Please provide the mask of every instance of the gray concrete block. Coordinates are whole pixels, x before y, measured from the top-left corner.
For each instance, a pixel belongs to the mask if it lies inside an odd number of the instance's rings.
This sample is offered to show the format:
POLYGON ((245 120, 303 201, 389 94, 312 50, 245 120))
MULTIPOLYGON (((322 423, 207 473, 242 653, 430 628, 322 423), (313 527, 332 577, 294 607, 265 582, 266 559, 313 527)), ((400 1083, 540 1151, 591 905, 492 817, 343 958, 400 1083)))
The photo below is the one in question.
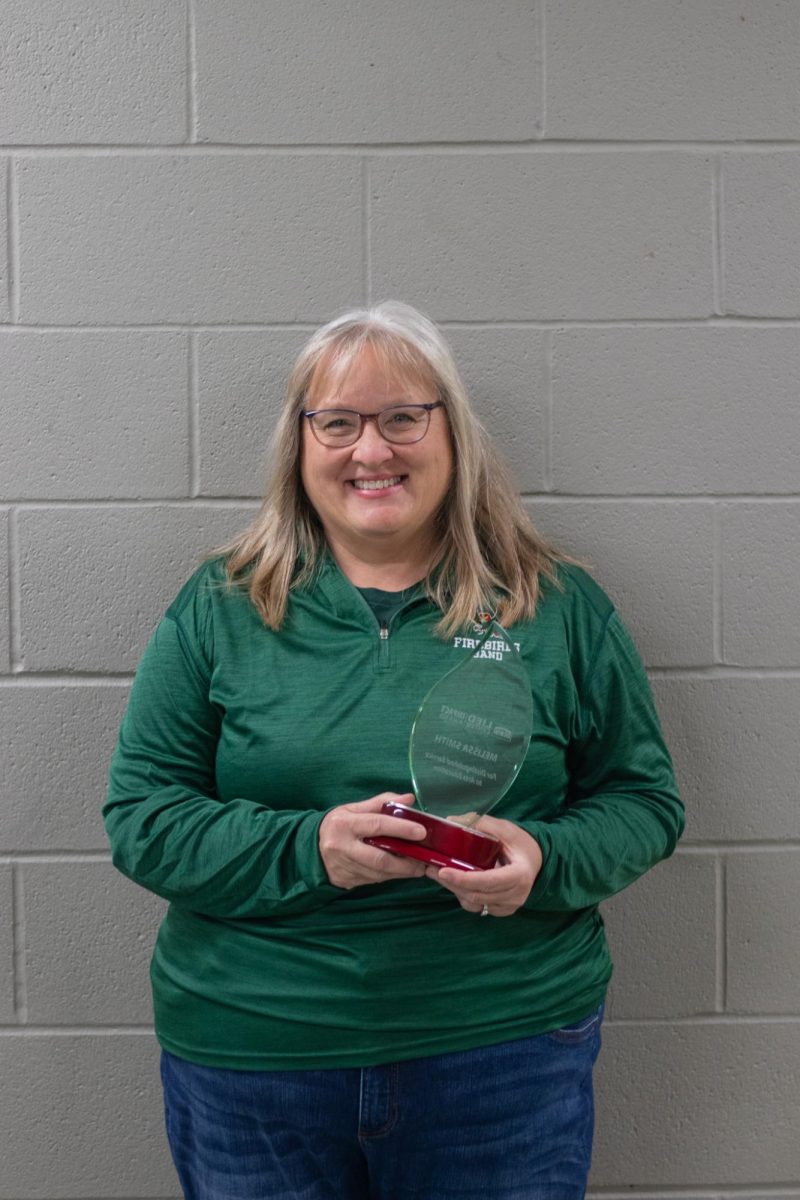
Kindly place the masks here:
POLYGON ((732 314, 790 317, 800 316, 800 246, 796 234, 796 214, 800 205, 800 156, 792 151, 763 154, 726 154, 723 158, 723 213, 724 309, 732 314))
POLYGON ((688 1193, 692 1187, 708 1186, 719 1190, 726 1186, 767 1181, 773 1185, 797 1182, 797 1113, 800 1108, 800 1023, 724 1024, 712 1022, 704 1025, 607 1026, 597 1072, 598 1125, 591 1182, 594 1187, 621 1187, 627 1191, 646 1186, 675 1186, 688 1193))
POLYGON ((800 776, 800 744, 797 715, 800 710, 800 680, 788 678, 679 679, 666 677, 654 680, 653 686, 666 737, 672 753, 687 812, 687 841, 723 841, 800 839, 800 811, 798 787, 800 776))
POLYGON ((800 45, 800 14, 794 5, 768 0, 744 7, 717 0, 686 6, 679 0, 653 0, 649 2, 576 0, 548 4, 546 23, 547 86, 547 137, 699 140, 796 138, 800 83, 796 66, 800 45))
POLYGON ((675 326, 631 329, 572 329, 553 333, 553 481, 557 491, 585 493, 628 493, 781 492, 797 490, 799 478, 795 449, 797 429, 797 379, 800 372, 800 330, 793 328, 700 328, 675 326))
POLYGON ((8 510, 0 509, 0 675, 7 673, 10 669, 10 609, 9 586, 9 526, 10 520, 8 510))
POLYGON ((5 322, 11 320, 9 297, 9 274, 8 251, 9 245, 7 203, 8 188, 7 181, 8 165, 5 160, 0 159, 0 322, 5 322))
POLYGON ((703 155, 602 153, 434 155, 380 158, 371 164, 371 258, 374 295, 397 295, 430 312, 436 319, 621 318, 709 315, 713 309, 710 189, 710 162, 703 155))
POLYGON ((256 331, 203 333, 198 335, 199 458, 200 493, 209 496, 260 496, 264 493, 268 444, 283 404, 289 372, 295 357, 309 336, 308 331, 276 330, 267 332, 256 331))
POLYGON ((90 1025, 150 1024, 152 1020, 148 967, 157 929, 166 906, 164 901, 124 879, 109 862, 28 864, 23 865, 28 1020, 33 1024, 90 1025))
POLYGON ((0 1077, 3 1081, 4 1102, 0 1105, 0 1144, 4 1149, 3 1169, 0 1175, 0 1200, 59 1200, 137 1197, 145 1200, 180 1195, 163 1130, 163 1111, 158 1072, 158 1047, 150 1034, 133 1035, 0 1037, 0 1077))
POLYGON ((602 905, 615 969, 608 996, 607 1015, 612 1019, 643 1019, 681 1017, 714 1013, 716 997, 716 886, 714 857, 678 854, 602 905))
POLYGON ((693 666, 713 662, 713 513, 711 504, 699 502, 668 502, 560 501, 539 498, 528 505, 535 524, 562 549, 582 559, 598 582, 610 593, 648 666, 693 666))
POLYGON ((44 0, 6 0, 4 7, 4 68, 0 83, 0 142, 7 144, 141 142, 183 142, 186 134, 186 16, 181 4, 164 4, 162 0, 139 0, 134 7, 121 0, 72 0, 55 6, 44 0))
POLYGON ((800 662, 800 503, 730 504, 722 510, 723 649, 725 663, 749 666, 797 667, 800 662))
POLYGON ((106 507, 71 509, 35 509, 20 511, 21 637, 23 662, 28 671, 58 670, 120 672, 133 670, 156 623, 185 580, 199 564, 201 556, 249 524, 253 514, 251 509, 197 505, 188 506, 106 507))
POLYGON ((75 324, 324 320, 336 310, 361 299, 363 287, 362 188, 360 163, 354 158, 207 155, 183 157, 133 156, 28 159, 19 163, 23 321, 75 324))
POLYGON ((768 1013, 797 1015, 800 1008, 800 959, 797 933, 800 916, 800 852, 789 848, 785 851, 730 855, 727 860, 726 906, 727 910, 727 980, 726 1007, 728 1011, 740 1013, 768 1013))
POLYGON ((13 870, 10 865, 0 864, 0 1023, 12 1024, 16 1021, 14 992, 15 982, 14 943, 14 927, 13 870))
POLYGON ((543 335, 538 331, 491 327, 484 329, 457 329, 445 331, 476 412, 490 434, 497 449, 511 468, 518 487, 523 491, 538 491, 544 487, 544 450, 546 438, 546 390, 543 335))
POLYGON ((0 394, 8 415, 0 448, 0 489, 7 498, 173 497, 188 494, 187 344, 185 334, 111 332, 85 333, 0 331, 0 394))
POLYGON ((389 0, 373 0, 369 7, 340 0, 322 6, 314 0, 298 0, 287 6, 259 5, 243 0, 220 6, 210 0, 199 0, 196 18, 199 138, 205 141, 273 143, 528 140, 540 126, 540 88, 535 3, 498 0, 488 6, 478 0, 441 0, 434 6, 415 0, 398 5, 389 0))
POLYGON ((9 687, 0 689, 0 743, 3 747, 3 770, 0 774, 0 851, 71 850, 109 849, 100 813, 106 793, 108 767, 128 697, 127 686, 96 687, 88 686, 61 687, 9 687))

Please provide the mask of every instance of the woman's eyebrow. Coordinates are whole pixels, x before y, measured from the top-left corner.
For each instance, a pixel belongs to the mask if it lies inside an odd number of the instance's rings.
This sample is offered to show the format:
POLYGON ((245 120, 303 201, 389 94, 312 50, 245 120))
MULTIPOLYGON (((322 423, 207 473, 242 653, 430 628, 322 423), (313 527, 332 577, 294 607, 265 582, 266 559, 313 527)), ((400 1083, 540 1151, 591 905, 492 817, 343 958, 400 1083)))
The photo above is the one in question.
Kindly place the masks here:
POLYGON ((359 396, 346 401, 340 397, 329 398, 321 398, 319 406, 343 408, 349 408, 353 402, 376 403, 381 403, 385 407, 389 407, 410 401, 412 397, 410 393, 406 393, 393 397, 387 397, 359 396))

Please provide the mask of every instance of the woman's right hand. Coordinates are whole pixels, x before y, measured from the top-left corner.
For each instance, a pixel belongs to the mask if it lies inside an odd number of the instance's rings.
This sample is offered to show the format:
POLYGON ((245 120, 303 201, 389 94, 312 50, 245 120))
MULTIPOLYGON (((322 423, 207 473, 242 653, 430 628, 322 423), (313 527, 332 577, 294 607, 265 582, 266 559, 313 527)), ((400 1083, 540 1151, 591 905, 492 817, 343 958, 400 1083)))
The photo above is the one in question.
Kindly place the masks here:
POLYGON ((381 808, 386 800, 407 805, 414 804, 414 794, 383 793, 363 801, 339 806, 328 812, 319 826, 319 849, 330 883, 344 889, 396 879, 421 877, 425 875, 425 863, 396 855, 365 843, 366 837, 389 836, 415 841, 423 840, 427 833, 421 825, 382 813, 381 808))

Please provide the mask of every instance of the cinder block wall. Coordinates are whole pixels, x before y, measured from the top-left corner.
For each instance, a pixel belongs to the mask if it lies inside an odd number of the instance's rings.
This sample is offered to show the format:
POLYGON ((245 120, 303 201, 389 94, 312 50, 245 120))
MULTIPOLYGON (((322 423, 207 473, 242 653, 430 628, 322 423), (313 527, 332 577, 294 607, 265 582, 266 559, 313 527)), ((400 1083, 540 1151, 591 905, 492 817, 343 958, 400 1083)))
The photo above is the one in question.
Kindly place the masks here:
POLYGON ((245 521, 260 490, 262 452, 292 355, 309 330, 346 306, 393 296, 419 305, 448 328, 481 412, 508 454, 540 525, 590 561, 637 636, 651 674, 690 810, 687 840, 671 861, 605 907, 617 964, 598 1083, 600 1114, 593 1183, 596 1196, 800 1197, 800 720, 798 381, 800 377, 800 4, 783 0, 264 0, 5 0, 0 11, 0 402, 0 1200, 149 1200, 178 1194, 163 1138, 145 966, 162 904, 113 873, 100 820, 106 768, 135 664, 152 627, 200 553, 245 521))

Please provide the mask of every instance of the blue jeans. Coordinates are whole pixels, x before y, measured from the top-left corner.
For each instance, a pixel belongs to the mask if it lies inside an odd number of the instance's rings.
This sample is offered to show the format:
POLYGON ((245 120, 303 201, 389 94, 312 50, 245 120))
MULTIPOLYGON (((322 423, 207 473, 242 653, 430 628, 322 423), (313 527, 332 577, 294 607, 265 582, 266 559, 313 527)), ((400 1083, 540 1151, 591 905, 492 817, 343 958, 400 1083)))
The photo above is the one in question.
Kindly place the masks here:
POLYGON ((582 1020, 555 1032, 475 1050, 365 1068, 300 1071, 237 1071, 193 1065, 164 1051, 161 1065, 169 1143, 186 1200, 488 1200, 580 1200, 584 1195, 590 1162, 593 1127, 592 1068, 600 1047, 602 1007, 582 1020))

